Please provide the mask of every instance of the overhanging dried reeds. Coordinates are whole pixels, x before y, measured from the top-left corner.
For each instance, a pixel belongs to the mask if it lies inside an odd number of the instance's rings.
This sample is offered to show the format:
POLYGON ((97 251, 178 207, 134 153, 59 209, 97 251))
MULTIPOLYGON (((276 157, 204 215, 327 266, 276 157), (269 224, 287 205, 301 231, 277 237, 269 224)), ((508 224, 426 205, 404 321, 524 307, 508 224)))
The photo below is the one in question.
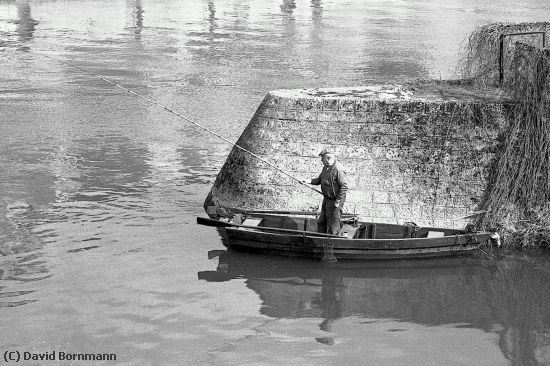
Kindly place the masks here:
POLYGON ((515 46, 518 42, 542 48, 548 42, 547 37, 544 33, 550 32, 550 22, 518 23, 520 24, 499 22, 483 25, 470 34, 467 40, 463 59, 461 60, 460 67, 463 78, 471 80, 479 87, 488 86, 499 86, 504 78, 508 76, 509 70, 514 67, 511 64, 516 53, 515 46))
POLYGON ((504 228, 509 234, 507 238, 510 244, 523 244, 535 240, 532 244, 547 243, 550 236, 549 222, 550 180, 550 50, 525 45, 517 44, 515 56, 509 69, 509 74, 503 87, 507 89, 516 103, 509 115, 509 124, 499 157, 489 183, 489 189, 483 208, 488 212, 479 220, 478 225, 485 228, 504 228))
POLYGON ((492 23, 480 27, 473 32, 468 38, 466 47, 465 56, 461 63, 461 72, 464 78, 471 80, 478 86, 494 85, 498 82, 500 49, 500 36, 513 24, 507 23, 492 23))

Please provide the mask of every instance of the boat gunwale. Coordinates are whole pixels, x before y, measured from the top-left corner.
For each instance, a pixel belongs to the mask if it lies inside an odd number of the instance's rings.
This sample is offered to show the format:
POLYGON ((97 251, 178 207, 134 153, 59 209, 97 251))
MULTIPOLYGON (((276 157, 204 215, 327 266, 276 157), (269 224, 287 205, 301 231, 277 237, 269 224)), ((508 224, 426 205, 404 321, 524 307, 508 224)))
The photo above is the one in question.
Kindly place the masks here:
MULTIPOLYGON (((305 237, 309 238, 322 239, 330 241, 357 241, 380 242, 389 241, 393 242, 406 241, 434 241, 460 237, 466 237, 470 235, 491 234, 490 232, 482 231, 471 233, 465 233, 447 235, 440 237, 435 237, 427 238, 429 237, 403 238, 357 238, 341 237, 337 236, 333 237, 327 237, 312 235, 307 235, 290 232, 287 234, 275 232, 269 232, 259 229, 239 227, 226 227, 222 229, 226 230, 246 232, 254 232, 266 235, 277 236, 301 238, 305 237)), ((315 233, 313 232, 303 231, 303 233, 315 233)), ((434 229, 445 230, 440 228, 432 228, 434 229)))
MULTIPOLYGON (((311 238, 321 238, 333 240, 360 241, 368 240, 371 241, 382 240, 380 241, 389 240, 394 241, 420 239, 424 240, 431 239, 439 239, 451 237, 472 235, 473 234, 491 234, 488 232, 484 231, 469 233, 462 229, 449 229, 436 227, 420 226, 411 226, 399 224, 367 222, 361 221, 358 223, 367 225, 371 224, 392 226, 401 228, 414 227, 432 231, 444 232, 453 231, 457 233, 431 238, 426 237, 414 238, 352 238, 334 235, 311 231, 267 226, 250 226, 241 224, 231 223, 216 219, 207 219, 213 222, 220 222, 220 228, 232 230, 251 231, 272 235, 278 235, 287 237, 292 236, 301 238, 305 236, 311 238), (231 226, 226 226, 228 224, 231 226)), ((266 213, 267 216, 282 217, 289 217, 289 215, 271 214, 266 213)), ((260 215, 250 215, 253 217, 263 217, 263 213, 260 215)))
POLYGON ((490 233, 486 232, 476 233, 475 240, 468 240, 467 236, 468 234, 454 235, 444 237, 424 238, 378 239, 359 239, 337 238, 310 237, 303 235, 287 235, 279 233, 262 232, 257 230, 248 229, 230 228, 226 227, 227 233, 229 240, 237 240, 251 243, 249 244, 240 244, 240 246, 252 248, 258 248, 262 245, 255 245, 252 243, 269 243, 269 245, 280 246, 287 248, 286 250, 291 251, 300 250, 311 251, 315 249, 322 249, 326 245, 332 246, 334 250, 372 251, 381 250, 391 251, 425 249, 464 247, 468 245, 473 245, 478 246, 490 239, 490 233), (477 238, 481 235, 481 239, 477 238))

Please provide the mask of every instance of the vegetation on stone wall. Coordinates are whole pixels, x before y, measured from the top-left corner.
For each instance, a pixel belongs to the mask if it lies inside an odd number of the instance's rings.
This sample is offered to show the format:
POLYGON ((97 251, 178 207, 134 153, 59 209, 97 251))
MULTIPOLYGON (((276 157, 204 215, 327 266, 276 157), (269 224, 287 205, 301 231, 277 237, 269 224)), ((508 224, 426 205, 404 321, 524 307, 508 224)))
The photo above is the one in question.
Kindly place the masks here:
POLYGON ((466 47, 460 67, 463 78, 474 81, 478 87, 484 87, 490 85, 499 86, 501 81, 501 63, 503 67, 503 76, 506 78, 510 69, 513 69, 512 63, 515 55, 515 46, 516 42, 528 44, 533 46, 542 47, 543 36, 541 32, 550 32, 550 22, 518 23, 520 24, 499 22, 483 25, 470 34, 466 43, 466 47), (501 35, 503 40, 501 45, 501 35))
POLYGON ((505 23, 491 23, 478 28, 469 37, 467 41, 466 50, 461 64, 462 74, 465 79, 473 80, 479 86, 494 85, 498 79, 499 70, 500 40, 500 35, 504 33, 509 24, 505 23))
MULTIPOLYGON (((550 67, 550 50, 516 43, 514 56, 505 70, 506 74, 502 87, 515 102, 508 115, 508 126, 503 136, 502 146, 489 181, 489 188, 481 208, 488 212, 479 218, 478 225, 483 228, 497 229, 504 234, 506 244, 516 246, 549 246, 550 240, 550 67)), ((486 53, 498 54, 500 33, 508 26, 500 23, 483 27, 470 37, 466 76, 475 77, 477 85, 487 85, 495 81, 495 57, 486 53)))

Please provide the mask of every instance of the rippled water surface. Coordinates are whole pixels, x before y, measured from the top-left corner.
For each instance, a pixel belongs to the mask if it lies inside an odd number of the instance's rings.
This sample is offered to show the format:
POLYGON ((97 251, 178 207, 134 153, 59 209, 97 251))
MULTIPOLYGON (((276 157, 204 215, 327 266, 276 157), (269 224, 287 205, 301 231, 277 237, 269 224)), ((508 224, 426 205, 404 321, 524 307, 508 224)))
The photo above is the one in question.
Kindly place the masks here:
POLYGON ((266 93, 271 89, 355 85, 384 81, 455 77, 464 39, 476 26, 494 21, 538 21, 550 19, 548 0, 445 1, 206 0, 180 1, 173 0, 75 1, 0 1, 0 333, 0 353, 7 351, 116 353, 118 364, 145 365, 205 364, 396 365, 526 365, 550 363, 550 268, 547 256, 513 256, 367 264, 341 264, 328 268, 319 263, 225 252, 215 229, 195 225, 195 217, 203 214, 202 204, 231 146, 148 103, 47 55, 110 79, 174 109, 231 140, 237 139, 266 93))

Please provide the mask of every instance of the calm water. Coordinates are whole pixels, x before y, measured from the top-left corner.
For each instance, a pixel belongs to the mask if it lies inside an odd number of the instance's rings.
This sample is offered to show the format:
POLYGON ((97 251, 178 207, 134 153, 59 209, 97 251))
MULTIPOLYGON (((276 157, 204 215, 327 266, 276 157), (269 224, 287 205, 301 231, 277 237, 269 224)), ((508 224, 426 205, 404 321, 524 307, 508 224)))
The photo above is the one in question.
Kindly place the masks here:
POLYGON ((203 214, 202 203, 231 147, 189 124, 62 63, 43 57, 48 54, 109 78, 173 108, 236 141, 265 94, 271 89, 358 85, 376 81, 455 77, 461 43, 474 28, 489 21, 537 21, 550 19, 548 0, 449 1, 445 0, 385 1, 268 0, 98 1, 0 1, 0 335, 0 354, 7 350, 117 353, 119 365, 243 365, 247 364, 354 365, 519 365, 550 364, 550 258, 518 255, 447 260, 381 263, 364 265, 344 264, 329 268, 318 263, 225 253, 216 230, 195 225, 195 216, 203 214))

